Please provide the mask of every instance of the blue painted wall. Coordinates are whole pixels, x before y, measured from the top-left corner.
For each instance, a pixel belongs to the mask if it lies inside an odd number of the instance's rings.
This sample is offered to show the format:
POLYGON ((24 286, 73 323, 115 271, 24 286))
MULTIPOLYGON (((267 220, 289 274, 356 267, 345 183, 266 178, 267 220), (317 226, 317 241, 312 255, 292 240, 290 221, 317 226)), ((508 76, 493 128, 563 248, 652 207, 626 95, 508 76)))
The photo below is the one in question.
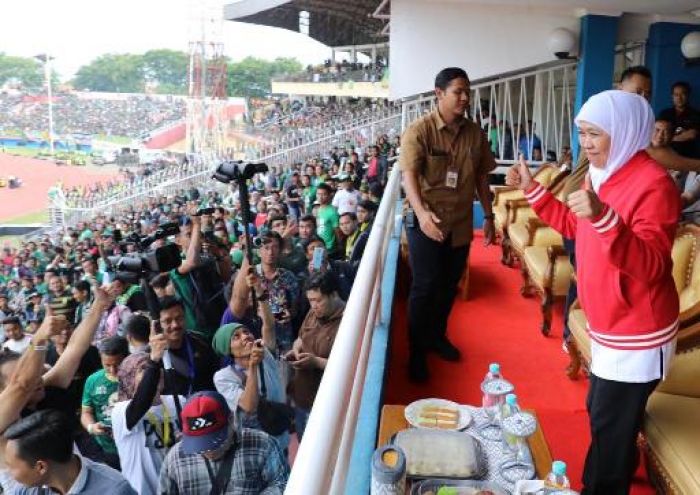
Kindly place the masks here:
POLYGON ((691 95, 691 105, 696 108, 700 107, 700 65, 688 66, 682 54, 680 47, 682 38, 688 33, 694 31, 700 31, 700 25, 683 24, 666 22, 659 22, 651 25, 649 29, 649 35, 646 47, 645 64, 652 73, 653 81, 653 89, 651 104, 656 114, 664 109, 672 106, 671 91, 672 84, 677 81, 685 81, 691 84, 693 91, 691 95))
MULTIPOLYGON (((593 15, 585 15, 581 19, 579 54, 580 59, 577 72, 577 82, 575 100, 575 114, 591 95, 613 88, 614 66, 614 54, 617 37, 619 18, 611 16, 593 15)), ((574 156, 574 163, 577 163, 579 145, 578 140, 574 139, 572 149, 574 156)))

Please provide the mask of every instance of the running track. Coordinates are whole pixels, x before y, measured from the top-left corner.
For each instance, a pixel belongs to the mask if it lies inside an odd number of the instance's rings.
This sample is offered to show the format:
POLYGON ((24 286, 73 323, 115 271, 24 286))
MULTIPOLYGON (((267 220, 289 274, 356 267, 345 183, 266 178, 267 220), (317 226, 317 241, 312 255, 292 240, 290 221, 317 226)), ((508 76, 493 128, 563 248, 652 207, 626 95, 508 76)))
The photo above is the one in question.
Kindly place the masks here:
POLYGON ((0 188, 0 222, 19 216, 45 209, 48 205, 47 190, 60 180, 68 187, 91 184, 108 180, 117 174, 114 166, 104 170, 94 167, 59 166, 47 161, 24 157, 21 157, 0 153, 0 177, 7 179, 8 175, 22 178, 23 184, 19 189, 0 188))

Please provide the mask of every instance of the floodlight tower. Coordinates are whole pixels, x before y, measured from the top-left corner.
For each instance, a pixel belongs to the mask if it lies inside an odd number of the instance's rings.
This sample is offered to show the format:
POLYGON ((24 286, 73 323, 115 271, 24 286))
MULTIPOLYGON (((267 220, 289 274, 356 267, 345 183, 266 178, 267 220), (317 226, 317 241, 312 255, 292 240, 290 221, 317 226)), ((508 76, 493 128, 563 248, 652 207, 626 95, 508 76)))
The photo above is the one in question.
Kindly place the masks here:
POLYGON ((187 152, 193 154, 206 162, 211 163, 224 157, 225 151, 225 142, 228 121, 225 115, 227 98, 227 69, 223 41, 223 19, 220 0, 190 0, 189 85, 186 120, 187 124, 186 134, 187 152))

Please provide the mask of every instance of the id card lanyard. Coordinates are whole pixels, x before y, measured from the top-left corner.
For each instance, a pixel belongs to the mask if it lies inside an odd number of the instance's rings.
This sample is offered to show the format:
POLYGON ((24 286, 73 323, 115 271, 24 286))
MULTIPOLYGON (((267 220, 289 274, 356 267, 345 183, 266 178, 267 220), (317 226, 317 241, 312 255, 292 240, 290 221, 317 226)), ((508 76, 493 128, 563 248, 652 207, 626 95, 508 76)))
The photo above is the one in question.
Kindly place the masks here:
POLYGON ((449 142, 448 149, 449 163, 445 179, 445 187, 452 189, 456 189, 458 184, 459 174, 459 169, 455 162, 455 151, 456 145, 461 135, 463 126, 460 126, 454 138, 449 142))
POLYGON ((162 402, 163 418, 162 424, 159 422, 154 413, 150 409, 146 414, 147 419, 157 433, 163 441, 164 448, 168 448, 170 444, 171 431, 170 430, 170 414, 167 406, 164 401, 162 402))

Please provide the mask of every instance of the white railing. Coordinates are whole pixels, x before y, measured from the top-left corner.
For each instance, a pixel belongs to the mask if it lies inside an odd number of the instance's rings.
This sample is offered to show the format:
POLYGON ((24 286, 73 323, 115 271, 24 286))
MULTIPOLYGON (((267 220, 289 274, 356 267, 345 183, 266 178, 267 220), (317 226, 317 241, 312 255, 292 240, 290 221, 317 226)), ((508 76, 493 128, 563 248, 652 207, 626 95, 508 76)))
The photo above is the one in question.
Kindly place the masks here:
POLYGON ((394 233, 395 217, 395 207, 400 191, 400 171, 397 163, 391 173, 344 313, 315 401, 318 406, 313 408, 291 472, 285 493, 293 495, 322 495, 343 493, 354 439, 362 390, 364 383, 372 333, 377 321, 379 304, 381 299, 381 281, 389 240, 394 233))
MULTIPOLYGON (((547 151, 552 151, 559 157, 565 147, 571 147, 573 127, 573 112, 576 78, 576 62, 565 62, 491 80, 476 81, 472 84, 469 115, 475 121, 480 123, 488 136, 496 141, 496 160, 499 165, 511 165, 517 158, 520 136, 517 130, 522 128, 530 163, 537 164, 546 161, 547 151), (532 159, 534 141, 533 132, 541 141, 542 160, 532 159), (492 124, 491 117, 495 117, 496 123, 492 124), (533 126, 527 125, 530 120, 533 126)), ((409 123, 435 108, 436 100, 431 92, 404 101, 403 114, 403 123, 409 123)))
MULTIPOLYGON (((73 225, 79 221, 89 220, 100 214, 112 215, 131 208, 137 208, 147 203, 151 197, 158 195, 169 195, 192 186, 200 187, 204 184, 214 187, 210 176, 218 161, 211 158, 206 160, 194 160, 185 166, 167 167, 133 185, 125 185, 117 191, 112 191, 106 196, 89 199, 55 196, 50 202, 49 210, 52 227, 56 228, 69 225, 73 225)), ((311 157, 324 156, 335 146, 344 145, 348 142, 364 147, 375 142, 379 135, 398 133, 400 129, 401 115, 397 113, 389 117, 366 123, 302 145, 257 158, 249 157, 279 168, 287 167, 294 163, 305 162, 311 157)))

